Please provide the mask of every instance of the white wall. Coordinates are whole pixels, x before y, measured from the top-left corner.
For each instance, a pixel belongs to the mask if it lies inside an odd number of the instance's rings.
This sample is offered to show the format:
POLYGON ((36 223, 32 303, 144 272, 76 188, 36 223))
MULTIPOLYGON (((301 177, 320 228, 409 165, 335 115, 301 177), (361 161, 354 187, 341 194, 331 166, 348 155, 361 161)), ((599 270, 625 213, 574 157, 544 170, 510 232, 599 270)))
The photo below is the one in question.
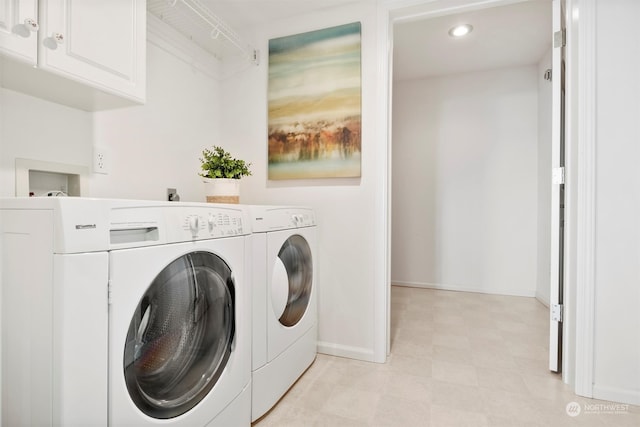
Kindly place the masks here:
POLYGON ((2 116, 0 146, 0 196, 11 197, 15 195, 15 157, 86 166, 91 170, 94 145, 106 148, 110 165, 109 173, 104 175, 89 173, 89 196, 160 200, 166 200, 166 187, 176 187, 183 201, 204 201, 203 185, 197 175, 200 166, 199 157, 203 148, 219 143, 220 115, 219 111, 220 99, 219 82, 203 74, 189 64, 169 54, 152 43, 147 44, 147 103, 143 105, 92 113, 71 108, 0 88, 0 103, 4 112, 2 116))
POLYGON ((596 109, 596 230, 594 371, 593 397, 640 404, 640 170, 638 164, 640 157, 640 38, 634 27, 640 12, 640 3, 635 0, 598 0, 596 12, 596 109))
POLYGON ((147 80, 147 101, 145 105, 94 113, 94 140, 96 145, 107 148, 110 157, 111 169, 108 175, 93 174, 91 185, 92 196, 165 200, 167 187, 177 188, 182 201, 205 201, 204 188, 199 176, 201 150, 214 145, 222 145, 233 153, 236 147, 220 140, 220 95, 219 82, 205 75, 189 64, 167 53, 154 44, 149 42, 147 52, 148 67, 147 80))
POLYGON ((393 173, 392 282, 397 283, 469 291, 531 296, 535 296, 537 269, 537 219, 538 71, 536 66, 529 66, 431 78, 418 81, 402 81, 394 84, 393 116, 393 173))
POLYGON ((537 273, 536 298, 544 304, 549 307, 550 295, 550 253, 551 237, 550 233, 551 219, 551 148, 552 90, 552 83, 544 79, 544 74, 547 69, 551 69, 552 53, 551 48, 539 62, 537 74, 538 82, 538 150, 537 154, 538 162, 538 188, 537 201, 538 205, 537 226, 538 235, 537 248, 537 273))
POLYGON ((91 157, 92 125, 92 117, 90 113, 67 107, 16 92, 0 88, 0 103, 4 112, 1 118, 0 159, 0 197, 11 197, 15 196, 15 158, 21 158, 85 166, 90 165, 91 157))
POLYGON ((319 224, 318 283, 319 299, 319 350, 326 353, 374 361, 374 325, 376 316, 385 316, 382 312, 376 313, 374 309, 376 254, 376 233, 382 232, 375 226, 376 198, 376 179, 384 170, 376 170, 377 139, 375 114, 379 99, 377 84, 377 58, 376 5, 366 4, 347 7, 271 23, 256 30, 255 36, 262 60, 258 67, 250 67, 223 83, 223 140, 240 145, 239 153, 253 164, 254 175, 243 181, 241 200, 246 203, 261 203, 311 206, 316 211, 319 224), (267 181, 267 103, 268 39, 349 23, 362 21, 362 177, 358 179, 330 179, 299 181, 267 181))

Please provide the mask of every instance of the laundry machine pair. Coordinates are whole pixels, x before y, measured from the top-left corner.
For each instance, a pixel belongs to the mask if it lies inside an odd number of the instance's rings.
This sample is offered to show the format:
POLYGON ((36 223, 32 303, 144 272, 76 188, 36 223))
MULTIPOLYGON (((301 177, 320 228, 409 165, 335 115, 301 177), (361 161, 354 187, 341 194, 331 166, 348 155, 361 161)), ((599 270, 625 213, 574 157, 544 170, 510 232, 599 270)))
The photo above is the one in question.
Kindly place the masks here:
POLYGON ((247 208, 215 205, 73 198, 0 199, 1 425, 76 425, 109 426, 138 425, 248 426, 251 421, 251 295, 250 283, 252 251, 249 214, 247 208))
POLYGON ((256 420, 269 411, 314 361, 317 353, 317 226, 314 212, 311 208, 274 206, 249 206, 252 223, 252 283, 252 312, 253 316, 252 343, 252 421, 256 420))

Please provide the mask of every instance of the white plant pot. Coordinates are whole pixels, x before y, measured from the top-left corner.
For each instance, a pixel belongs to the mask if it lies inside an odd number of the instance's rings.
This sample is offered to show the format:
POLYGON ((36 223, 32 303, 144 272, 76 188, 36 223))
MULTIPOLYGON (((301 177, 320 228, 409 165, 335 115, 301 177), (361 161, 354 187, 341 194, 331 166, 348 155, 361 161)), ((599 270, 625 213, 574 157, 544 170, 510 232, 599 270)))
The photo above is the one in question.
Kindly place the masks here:
POLYGON ((210 203, 232 203, 236 204, 239 203, 240 179, 217 178, 213 179, 208 178, 204 178, 206 201, 210 203))

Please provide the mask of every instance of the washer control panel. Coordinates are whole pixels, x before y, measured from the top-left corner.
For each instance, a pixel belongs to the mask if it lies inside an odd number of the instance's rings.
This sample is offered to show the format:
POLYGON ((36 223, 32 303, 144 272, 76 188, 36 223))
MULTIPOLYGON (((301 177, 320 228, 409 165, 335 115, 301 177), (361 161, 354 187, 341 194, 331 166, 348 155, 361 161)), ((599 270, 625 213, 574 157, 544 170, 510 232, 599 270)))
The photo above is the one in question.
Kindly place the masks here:
POLYGON ((113 209, 110 213, 110 244, 112 248, 119 248, 143 246, 237 236, 250 234, 249 216, 247 210, 242 208, 214 206, 204 203, 167 203, 163 205, 156 205, 148 201, 145 205, 131 207, 127 205, 113 209))
POLYGON ((233 236, 247 234, 244 225, 246 221, 243 215, 237 211, 231 211, 215 209, 208 209, 204 208, 203 210, 190 211, 183 213, 181 224, 181 228, 184 232, 188 232, 192 239, 203 239, 233 236))

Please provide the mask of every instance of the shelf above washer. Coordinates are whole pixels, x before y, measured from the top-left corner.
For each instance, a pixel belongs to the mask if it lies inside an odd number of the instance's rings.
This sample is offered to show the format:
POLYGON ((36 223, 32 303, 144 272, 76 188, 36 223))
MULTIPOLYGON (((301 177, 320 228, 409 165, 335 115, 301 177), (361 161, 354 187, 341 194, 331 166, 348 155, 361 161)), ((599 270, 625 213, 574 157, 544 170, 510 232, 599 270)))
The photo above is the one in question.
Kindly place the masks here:
POLYGON ((243 41, 241 37, 226 23, 198 0, 148 0, 147 5, 148 12, 152 14, 179 32, 215 57, 222 60, 230 56, 235 56, 239 53, 246 59, 254 64, 259 66, 259 51, 243 41))

